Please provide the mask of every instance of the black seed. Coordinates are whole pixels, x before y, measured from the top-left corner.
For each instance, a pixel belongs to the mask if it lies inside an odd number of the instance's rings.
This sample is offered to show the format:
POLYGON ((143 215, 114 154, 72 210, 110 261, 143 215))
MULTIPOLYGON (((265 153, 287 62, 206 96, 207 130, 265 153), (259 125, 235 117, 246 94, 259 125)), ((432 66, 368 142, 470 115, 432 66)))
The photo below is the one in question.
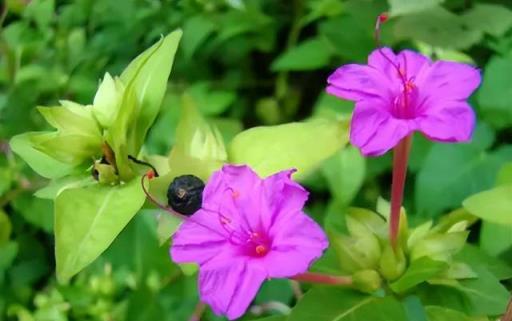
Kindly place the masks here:
POLYGON ((202 202, 202 195, 205 185, 198 177, 191 175, 184 175, 175 178, 169 186, 167 193, 168 203, 171 208, 180 214, 191 215, 201 208, 202 202))

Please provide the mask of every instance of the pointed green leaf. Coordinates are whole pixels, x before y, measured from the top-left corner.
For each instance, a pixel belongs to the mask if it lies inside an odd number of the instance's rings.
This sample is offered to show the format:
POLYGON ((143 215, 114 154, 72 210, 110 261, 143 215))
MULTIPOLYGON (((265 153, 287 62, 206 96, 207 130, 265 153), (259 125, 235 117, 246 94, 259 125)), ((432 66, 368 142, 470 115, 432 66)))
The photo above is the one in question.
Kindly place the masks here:
POLYGON ((356 195, 361 187, 365 177, 366 167, 366 163, 365 159, 356 148, 350 146, 340 151, 325 161, 322 167, 322 172, 328 182, 331 193, 340 201, 344 204, 349 204, 356 195))
POLYGON ((281 170, 296 168, 298 171, 294 177, 300 179, 317 167, 327 158, 346 145, 348 141, 348 125, 346 121, 339 121, 319 119, 309 121, 273 126, 256 127, 242 132, 235 137, 228 148, 228 158, 231 163, 247 164, 253 168, 260 176, 264 177, 281 170))
POLYGON ((182 97, 182 114, 176 132, 176 142, 169 156, 169 162, 170 170, 177 175, 186 174, 193 174, 205 180, 209 177, 211 173, 220 167, 227 160, 227 156, 222 137, 217 129, 208 123, 199 112, 196 106, 196 101, 191 97, 186 95, 182 97))
POLYGON ((327 41, 320 37, 316 37, 305 41, 288 50, 278 57, 272 64, 271 68, 273 71, 294 70, 311 70, 320 68, 327 65, 332 54, 332 50, 327 41))
POLYGON ((476 194, 464 200, 463 205, 470 213, 482 219, 493 223, 512 226, 512 185, 503 185, 505 186, 500 186, 493 189, 476 194))
POLYGON ((394 16, 413 13, 414 12, 419 12, 429 8, 435 7, 437 5, 445 1, 443 0, 388 0, 391 8, 389 13, 394 16))
POLYGON ((123 96, 120 110, 107 135, 107 141, 112 148, 116 156, 117 167, 122 180, 128 180, 134 176, 128 161, 128 155, 137 155, 145 139, 147 132, 158 114, 165 91, 177 48, 182 32, 177 30, 163 38, 132 61, 119 78, 126 87, 123 96))
POLYGON ((145 196, 142 190, 139 179, 135 179, 130 182, 112 187, 98 184, 76 189, 68 189, 59 194, 55 201, 55 226, 57 277, 62 281, 66 281, 96 259, 110 244, 142 206, 145 200, 145 196))
POLYGON ((83 163, 92 159, 101 155, 101 148, 102 142, 100 136, 85 136, 77 134, 53 132, 49 133, 41 132, 31 136, 31 139, 37 149, 43 152, 53 158, 61 162, 75 166, 77 166, 83 163))
POLYGON ((15 136, 10 140, 10 148, 18 155, 36 172, 40 175, 47 178, 55 178, 62 177, 68 174, 72 171, 73 166, 57 160, 37 149, 32 139, 35 136, 45 132, 29 132, 15 136))
POLYGON ((447 268, 448 268, 448 264, 444 262, 440 261, 436 261, 431 259, 427 257, 423 257, 419 259, 414 261, 413 261, 404 274, 396 281, 390 284, 390 288, 395 292, 400 293, 405 291, 437 275, 447 268))
POLYGON ((445 307, 437 306, 428 306, 425 308, 428 317, 428 321, 456 321, 454 320, 461 321, 475 321, 468 316, 458 311, 450 309, 445 307))
POLYGON ((107 128, 111 125, 119 111, 120 105, 124 91, 124 86, 119 79, 113 79, 109 73, 106 73, 95 95, 92 110, 99 123, 101 124, 103 128, 107 128))
POLYGON ((48 107, 39 106, 37 109, 49 124, 60 132, 94 137, 100 140, 101 136, 100 129, 92 114, 91 108, 87 106, 83 106, 76 104, 75 105, 48 107))

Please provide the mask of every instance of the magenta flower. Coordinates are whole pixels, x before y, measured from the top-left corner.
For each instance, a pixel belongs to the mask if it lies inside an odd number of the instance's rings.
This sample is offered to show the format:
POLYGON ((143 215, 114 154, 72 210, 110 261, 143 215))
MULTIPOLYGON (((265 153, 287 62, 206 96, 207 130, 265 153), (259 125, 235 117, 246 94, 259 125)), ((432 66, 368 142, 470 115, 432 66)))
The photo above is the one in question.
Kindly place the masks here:
POLYGON ((243 315, 265 279, 291 277, 306 271, 314 260, 320 257, 328 245, 327 239, 321 228, 303 212, 303 207, 308 197, 308 192, 290 178, 294 170, 283 171, 262 179, 247 166, 239 166, 225 165, 222 169, 214 173, 205 187, 202 208, 183 223, 173 237, 171 256, 174 261, 180 263, 193 262, 199 264, 199 292, 202 301, 210 305, 215 313, 225 315, 231 320, 243 315))
POLYGON ((341 66, 328 79, 327 92, 344 99, 356 101, 351 124, 350 139, 351 143, 360 148, 363 154, 369 156, 379 156, 391 149, 403 138, 415 131, 420 131, 429 139, 442 142, 461 142, 470 140, 474 128, 475 118, 474 112, 466 101, 480 83, 481 78, 479 70, 469 65, 455 62, 441 61, 432 62, 429 58, 409 50, 405 50, 396 55, 388 48, 379 48, 370 54, 367 65, 352 64, 341 66))

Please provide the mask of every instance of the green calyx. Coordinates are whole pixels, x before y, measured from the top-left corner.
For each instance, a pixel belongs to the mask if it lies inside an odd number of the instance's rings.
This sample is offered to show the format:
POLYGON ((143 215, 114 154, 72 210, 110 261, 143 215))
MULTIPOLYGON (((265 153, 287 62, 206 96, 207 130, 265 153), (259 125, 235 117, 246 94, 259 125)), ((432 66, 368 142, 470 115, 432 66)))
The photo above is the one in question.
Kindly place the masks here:
POLYGON ((89 171, 100 183, 109 185, 130 181, 138 174, 135 165, 128 160, 128 155, 139 155, 148 130, 154 121, 160 109, 173 63, 174 57, 182 32, 178 30, 161 39, 131 62, 118 78, 106 73, 98 88, 92 105, 83 105, 69 101, 61 101, 59 106, 37 108, 40 114, 55 131, 33 132, 13 137, 11 144, 13 151, 19 155, 37 172, 43 176, 54 179, 72 175, 78 176, 89 171), (99 160, 106 158, 104 145, 109 147, 115 159, 115 163, 103 164, 99 160))
MULTIPOLYGON (((336 253, 340 270, 344 273, 352 274, 354 288, 364 292, 374 292, 382 287, 398 294, 406 292, 418 285, 425 282, 433 284, 456 282, 461 279, 469 279, 477 276, 468 265, 455 260, 454 256, 464 247, 468 234, 467 227, 474 222, 475 218, 463 210, 458 210, 446 215, 436 226, 430 221, 413 228, 408 228, 405 218, 401 220, 398 246, 394 250, 389 241, 387 230, 388 226, 385 217, 385 211, 381 211, 381 215, 365 209, 349 208, 345 216, 347 234, 335 233, 330 233, 331 244, 336 253)), ((406 217, 402 209, 402 218, 406 217)))

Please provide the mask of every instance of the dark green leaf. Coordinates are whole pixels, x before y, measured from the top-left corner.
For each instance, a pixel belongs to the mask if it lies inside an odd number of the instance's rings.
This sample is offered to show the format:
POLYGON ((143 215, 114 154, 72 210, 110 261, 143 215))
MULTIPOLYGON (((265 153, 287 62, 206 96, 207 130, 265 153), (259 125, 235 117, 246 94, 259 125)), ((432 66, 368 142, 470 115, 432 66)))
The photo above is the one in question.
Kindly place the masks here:
POLYGON ((314 288, 307 293, 298 303, 293 309, 287 321, 343 321, 345 320, 358 321, 370 320, 375 321, 406 321, 407 319, 403 306, 395 299, 391 297, 387 297, 381 298, 362 294, 349 289, 327 288, 314 288))
POLYGON ((313 38, 305 41, 290 49, 277 58, 272 64, 272 71, 303 70, 308 70, 317 69, 326 66, 329 61, 331 54, 331 50, 328 43, 321 38, 313 38))
POLYGON ((402 277, 396 281, 390 284, 391 289, 396 292, 403 292, 413 287, 434 277, 447 268, 448 268, 448 264, 446 262, 438 261, 433 260, 428 257, 423 257, 412 262, 402 277))

